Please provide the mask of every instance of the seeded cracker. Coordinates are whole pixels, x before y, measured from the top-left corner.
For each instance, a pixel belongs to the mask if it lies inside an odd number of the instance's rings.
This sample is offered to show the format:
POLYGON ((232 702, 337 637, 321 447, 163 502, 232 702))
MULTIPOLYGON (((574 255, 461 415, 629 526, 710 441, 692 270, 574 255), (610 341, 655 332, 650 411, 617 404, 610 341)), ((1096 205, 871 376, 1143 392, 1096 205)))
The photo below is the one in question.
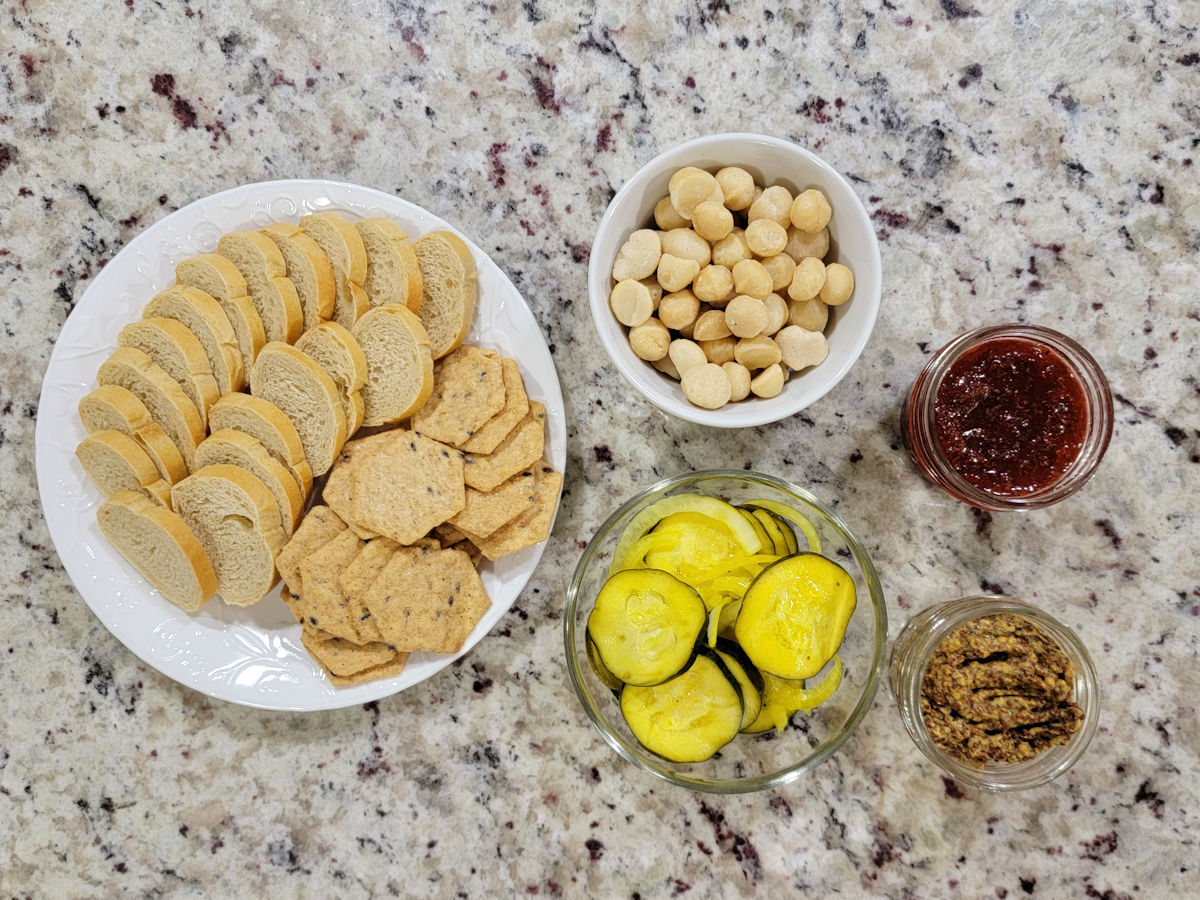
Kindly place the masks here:
POLYGON ((302 595, 300 571, 300 563, 312 553, 346 529, 346 523, 334 512, 324 505, 316 505, 306 515, 289 540, 276 556, 276 567, 292 595, 302 595))
POLYGON ((489 492, 482 492, 470 487, 466 489, 466 503, 463 509, 450 520, 449 524, 458 528, 463 532, 481 536, 489 535, 501 526, 518 516, 534 503, 536 479, 533 469, 528 469, 513 476, 489 492))
POLYGON ((464 344, 439 363, 436 370, 433 393, 427 402, 412 418, 412 427, 415 431, 447 444, 458 446, 472 437, 477 429, 502 410, 505 404, 505 386, 501 362, 473 346, 464 344))
POLYGON ((306 627, 301 636, 302 644, 330 675, 347 676, 393 661, 399 656, 406 658, 408 654, 399 654, 385 643, 376 642, 360 645, 306 627))
POLYGON ((390 661, 374 667, 346 676, 330 675, 330 680, 335 687, 347 687, 368 681, 399 675, 405 667, 408 653, 396 653, 395 657, 390 661))
POLYGON ((520 424, 488 455, 468 454, 465 460, 463 476, 467 485, 482 491, 489 491, 514 475, 532 465, 541 457, 544 450, 546 409, 543 404, 535 401, 530 403, 530 410, 520 424))
POLYGON ((529 411, 529 401, 516 360, 508 358, 500 358, 505 395, 504 407, 476 431, 474 435, 461 445, 461 449, 473 453, 491 453, 499 444, 521 421, 529 411))
POLYGON ((485 537, 466 534, 488 560, 495 560, 505 555, 538 543, 548 537, 553 519, 562 482, 562 475, 544 461, 535 467, 536 478, 535 500, 532 506, 516 518, 485 537))
POLYGON ((469 556, 460 550, 429 551, 409 567, 397 566, 398 576, 392 576, 393 562, 389 564, 368 592, 367 603, 385 640, 398 650, 456 653, 491 604, 469 556))
POLYGON ((386 538, 376 538, 365 544, 338 577, 338 585, 350 616, 356 620, 355 626, 363 639, 369 641, 380 641, 381 636, 361 598, 366 589, 382 571, 399 545, 386 538))
POLYGON ((460 511, 465 504, 462 453, 412 431, 398 429, 374 436, 388 440, 375 443, 369 452, 356 453, 351 463, 358 489, 354 497, 352 520, 361 527, 405 545, 411 544, 460 511))
POLYGON ((363 543, 352 531, 346 530, 310 555, 300 565, 302 593, 293 599, 295 611, 299 611, 303 617, 302 621, 335 636, 357 643, 363 642, 342 596, 338 583, 339 575, 359 553, 363 543))

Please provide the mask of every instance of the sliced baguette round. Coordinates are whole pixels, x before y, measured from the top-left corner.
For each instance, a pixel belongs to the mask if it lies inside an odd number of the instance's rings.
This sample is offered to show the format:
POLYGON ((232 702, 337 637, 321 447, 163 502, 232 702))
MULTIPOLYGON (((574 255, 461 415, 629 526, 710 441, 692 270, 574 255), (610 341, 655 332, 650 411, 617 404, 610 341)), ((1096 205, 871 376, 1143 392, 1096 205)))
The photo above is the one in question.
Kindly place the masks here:
POLYGON ((336 289, 332 265, 323 251, 297 224, 284 222, 265 227, 261 232, 274 242, 284 257, 287 277, 293 282, 301 303, 304 329, 310 329, 331 316, 336 296, 336 289))
POLYGON ((162 317, 175 319, 188 328, 200 341, 221 394, 242 389, 246 375, 235 332, 223 309, 211 295, 199 289, 180 285, 174 285, 156 294, 143 310, 143 319, 162 317))
POLYGON ((418 313, 428 335, 434 360, 439 359, 456 349, 465 339, 471 327, 477 299, 477 273, 471 250, 462 239, 449 231, 436 231, 421 237, 413 246, 418 259, 423 291, 418 313))
POLYGON ((347 418, 347 438, 351 437, 362 424, 364 416, 364 402, 360 392, 367 379, 368 369, 366 358, 359 344, 350 331, 336 322, 331 321, 322 323, 304 333, 296 343, 296 347, 317 362, 331 377, 336 385, 347 418))
POLYGON ((254 231, 237 231, 224 234, 218 242, 218 254, 232 261, 245 279, 251 299, 262 320, 267 340, 291 343, 299 336, 303 328, 303 312, 295 285, 286 275, 286 262, 280 250, 269 237, 254 231))
POLYGON ((105 430, 116 430, 136 440, 154 463, 162 479, 170 485, 187 476, 187 469, 179 450, 150 414, 143 403, 128 390, 117 384, 100 386, 82 398, 78 406, 79 417, 88 433, 105 430))
POLYGON ((100 385, 112 384, 124 387, 138 398, 178 449, 188 470, 192 470, 196 446, 204 439, 206 432, 204 419, 179 385, 145 353, 133 347, 120 347, 99 367, 98 380, 100 385))
POLYGON ((291 472, 306 499, 313 486, 313 474, 305 456, 302 441, 292 422, 271 402, 249 394, 235 393, 224 396, 210 411, 209 424, 211 433, 228 428, 241 431, 256 439, 280 462, 291 472))
POLYGON ((363 240, 367 255, 367 270, 363 284, 372 307, 393 303, 400 303, 417 313, 421 302, 422 286, 419 264, 415 252, 406 232, 392 220, 382 216, 358 221, 355 226, 363 240))
POLYGON ((118 346, 140 349, 178 383, 203 417, 207 415, 208 408, 220 398, 220 391, 203 347, 198 338, 178 320, 162 317, 156 317, 126 324, 118 335, 118 346))
POLYGON ((244 374, 243 381, 233 388, 240 391, 257 355, 266 341, 263 323, 249 296, 245 280, 231 261, 215 253, 208 253, 186 258, 176 265, 175 275, 178 282, 207 293, 220 305, 234 332, 244 374))
POLYGON ((290 419, 300 437, 306 458, 314 474, 321 475, 328 471, 346 439, 347 429, 346 417, 334 381, 315 361, 293 346, 280 342, 269 342, 260 353, 251 374, 251 391, 253 395, 270 401, 290 419))
POLYGON ((198 611, 217 591, 217 579, 212 565, 201 543, 179 515, 132 490, 114 493, 101 505, 97 515, 99 527, 110 543, 165 599, 189 613, 198 611))
MULTIPOLYGON (((105 498, 121 491, 132 491, 141 493, 158 502, 162 502, 164 482, 153 462, 135 439, 117 430, 101 430, 89 434, 77 447, 75 453, 86 474, 105 498)), ((169 507, 169 485, 167 503, 169 507)))
POLYGON ((363 286, 367 270, 367 256, 365 246, 357 229, 343 216, 334 212, 321 212, 302 217, 300 227, 322 250, 332 265, 335 284, 335 300, 331 318, 348 329, 370 308, 369 298, 363 286))
POLYGON ((277 503, 270 491, 257 477, 235 465, 217 464, 200 468, 172 488, 174 508, 199 540, 215 571, 218 591, 225 602, 237 606, 247 606, 257 602, 275 585, 278 579, 274 563, 275 555, 286 542, 277 503))
POLYGON ((290 537, 303 512, 305 497, 291 472, 269 452, 258 439, 236 429, 220 429, 210 434, 197 448, 196 459, 197 468, 219 464, 235 465, 255 475, 271 491, 279 508, 281 525, 286 535, 290 537))
POLYGON ((365 406, 364 425, 371 426, 397 422, 409 417, 425 403, 433 389, 433 360, 429 339, 419 318, 402 305, 390 304, 369 310, 357 323, 353 332, 366 358, 368 370, 367 380, 361 391, 365 406))

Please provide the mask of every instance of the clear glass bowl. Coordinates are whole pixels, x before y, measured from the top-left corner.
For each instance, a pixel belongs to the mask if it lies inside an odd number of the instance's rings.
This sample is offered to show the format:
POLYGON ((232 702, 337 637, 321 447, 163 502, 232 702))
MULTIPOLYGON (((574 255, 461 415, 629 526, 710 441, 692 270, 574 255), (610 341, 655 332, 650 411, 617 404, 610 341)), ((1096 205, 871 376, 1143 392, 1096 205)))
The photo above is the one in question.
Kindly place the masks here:
POLYGON ((977 508, 998 511, 1041 508, 1063 500, 1081 488, 1094 474, 1109 444, 1114 418, 1111 390, 1103 372, 1093 357, 1078 343, 1057 331, 1039 326, 1012 324, 986 326, 961 335, 937 351, 920 373, 905 401, 901 417, 902 435, 909 455, 929 480, 960 501, 977 508), (945 455, 936 435, 935 412, 939 388, 953 365, 967 352, 982 345, 999 340, 1011 340, 1048 347, 1064 362, 1082 388, 1086 415, 1086 427, 1079 453, 1059 477, 1034 492, 1017 496, 1005 496, 981 489, 964 478, 945 455))
POLYGON ((925 756, 958 781, 989 791, 1006 791, 1035 787, 1053 780, 1074 765, 1086 749, 1097 727, 1099 715, 1099 689, 1095 671, 1089 652, 1073 631, 1043 611, 1019 599, 1000 595, 980 595, 958 599, 930 607, 912 618, 893 643, 889 667, 889 685, 908 733, 925 756), (1017 763, 989 763, 978 769, 945 753, 932 740, 921 712, 920 691, 930 657, 939 643, 959 626, 978 618, 1002 613, 1014 614, 1031 620, 1054 638, 1071 662, 1074 672, 1074 699, 1084 712, 1081 726, 1066 743, 1049 748, 1030 760, 1017 763))
POLYGON ((877 572, 859 540, 829 508, 804 489, 768 475, 737 470, 722 470, 686 474, 662 480, 630 498, 601 525, 582 555, 567 592, 564 628, 566 659, 572 684, 584 709, 606 742, 625 759, 668 782, 694 790, 715 793, 742 793, 776 787, 792 782, 827 759, 847 740, 868 712, 882 675, 887 635, 886 607, 877 572), (622 530, 638 512, 661 497, 682 493, 710 494, 736 504, 755 499, 771 499, 794 507, 810 519, 822 542, 822 553, 840 564, 854 579, 858 601, 839 652, 844 665, 843 682, 831 698, 813 710, 796 714, 782 734, 740 735, 709 760, 698 763, 673 763, 642 748, 625 723, 613 692, 598 680, 587 660, 585 643, 586 623, 596 595, 607 578, 612 554, 622 530))

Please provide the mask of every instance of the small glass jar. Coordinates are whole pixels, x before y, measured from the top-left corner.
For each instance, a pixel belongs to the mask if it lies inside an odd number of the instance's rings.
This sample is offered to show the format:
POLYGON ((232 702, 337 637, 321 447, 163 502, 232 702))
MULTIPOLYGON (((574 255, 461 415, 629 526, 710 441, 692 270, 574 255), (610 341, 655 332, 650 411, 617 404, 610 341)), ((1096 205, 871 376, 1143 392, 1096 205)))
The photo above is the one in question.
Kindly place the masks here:
POLYGON ((906 729, 920 750, 947 774, 961 782, 990 792, 1030 788, 1049 782, 1073 766, 1086 749, 1096 729, 1099 715, 1099 691, 1095 670, 1088 651, 1073 631, 1036 607, 1018 599, 1000 595, 980 595, 958 599, 930 607, 913 617, 894 641, 889 662, 889 685, 906 729), (1073 699, 1083 713, 1079 729, 1064 743, 1046 749, 1031 759, 1014 763, 990 763, 978 768, 951 756, 938 747, 929 733, 921 708, 921 688, 931 656, 940 643, 958 627, 977 618, 1008 613, 1028 619, 1053 638, 1070 661, 1074 673, 1073 699))
POLYGON ((902 436, 911 458, 929 480, 960 501, 977 508, 995 511, 1042 508, 1072 495, 1092 477, 1107 448, 1113 428, 1113 405, 1108 381, 1093 357, 1076 342, 1054 330, 1038 326, 1012 324, 984 327, 959 336, 938 350, 919 374, 905 402, 901 417, 902 436))

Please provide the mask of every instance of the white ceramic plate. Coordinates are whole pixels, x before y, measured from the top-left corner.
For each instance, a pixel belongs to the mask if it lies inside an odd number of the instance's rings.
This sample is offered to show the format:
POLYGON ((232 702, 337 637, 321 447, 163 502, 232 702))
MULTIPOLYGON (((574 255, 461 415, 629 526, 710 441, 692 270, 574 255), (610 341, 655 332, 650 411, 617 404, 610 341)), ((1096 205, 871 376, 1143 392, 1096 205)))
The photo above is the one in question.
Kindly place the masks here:
MULTIPOLYGON (((452 655, 412 654, 404 671, 395 677, 336 690, 300 644, 300 629, 279 597, 278 588, 252 608, 234 608, 213 599, 197 614, 187 615, 161 597, 104 539, 95 520, 101 498, 73 454, 85 434, 75 410, 80 399, 96 386, 97 368, 116 347, 120 327, 138 318, 151 295, 172 283, 175 264, 187 255, 214 251, 221 234, 238 229, 259 228, 316 211, 338 211, 353 219, 384 215, 396 220, 413 238, 436 229, 458 230, 423 209, 388 194, 356 185, 318 180, 284 180, 238 187, 200 200, 172 214, 134 238, 93 280, 63 327, 44 378, 36 431, 37 478, 45 517, 62 562, 83 599, 111 633, 146 663, 178 682, 213 697, 253 707, 300 711, 339 708, 387 696, 423 681, 453 661, 452 655)), ((547 408, 547 457, 560 471, 564 469, 566 436, 562 396, 553 363, 536 320, 513 284, 486 254, 468 240, 478 269, 479 300, 469 342, 495 348, 519 361, 529 395, 547 408)), ((460 651, 464 655, 498 622, 523 589, 545 549, 541 543, 484 566, 481 577, 493 604, 460 651)))

